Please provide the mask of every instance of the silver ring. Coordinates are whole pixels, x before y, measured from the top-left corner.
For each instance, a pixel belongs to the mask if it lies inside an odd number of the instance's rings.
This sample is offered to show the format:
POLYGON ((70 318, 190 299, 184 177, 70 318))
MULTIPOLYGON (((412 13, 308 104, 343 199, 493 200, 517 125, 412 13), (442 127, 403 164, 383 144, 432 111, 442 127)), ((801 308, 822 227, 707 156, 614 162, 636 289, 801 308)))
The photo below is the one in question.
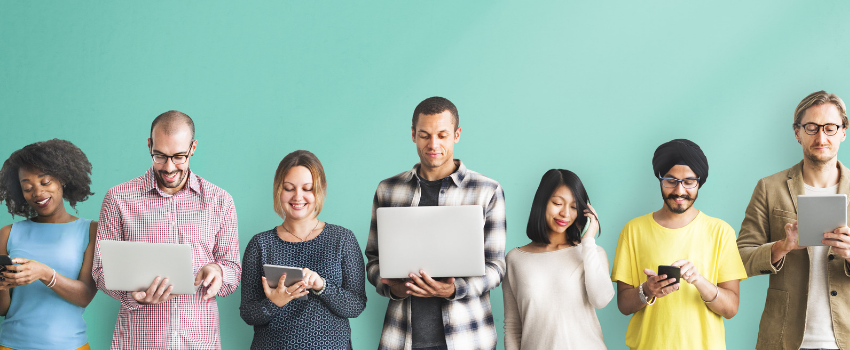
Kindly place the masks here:
POLYGON ((291 295, 292 293, 285 289, 284 291, 288 294, 291 295))

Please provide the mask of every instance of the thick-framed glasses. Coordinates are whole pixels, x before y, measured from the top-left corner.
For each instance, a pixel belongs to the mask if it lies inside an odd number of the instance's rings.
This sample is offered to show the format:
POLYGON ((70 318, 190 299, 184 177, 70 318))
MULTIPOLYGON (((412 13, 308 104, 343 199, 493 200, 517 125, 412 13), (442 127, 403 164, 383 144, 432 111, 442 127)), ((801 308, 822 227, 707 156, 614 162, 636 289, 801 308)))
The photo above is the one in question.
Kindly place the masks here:
POLYGON ((802 127, 807 135, 816 135, 820 130, 822 128, 825 135, 830 136, 834 136, 840 128, 846 127, 842 124, 836 124, 828 123, 823 125, 814 123, 808 123, 804 124, 794 124, 798 127, 802 127))
POLYGON ((681 183, 684 189, 692 189, 698 186, 700 178, 693 178, 679 179, 673 178, 659 177, 663 187, 668 188, 675 188, 681 183))
POLYGON ((151 154, 153 161, 158 164, 166 164, 170 158, 174 165, 180 165, 185 163, 190 157, 189 153, 191 150, 192 146, 190 143, 190 148, 183 154, 177 154, 170 156, 165 155, 161 154, 151 154))

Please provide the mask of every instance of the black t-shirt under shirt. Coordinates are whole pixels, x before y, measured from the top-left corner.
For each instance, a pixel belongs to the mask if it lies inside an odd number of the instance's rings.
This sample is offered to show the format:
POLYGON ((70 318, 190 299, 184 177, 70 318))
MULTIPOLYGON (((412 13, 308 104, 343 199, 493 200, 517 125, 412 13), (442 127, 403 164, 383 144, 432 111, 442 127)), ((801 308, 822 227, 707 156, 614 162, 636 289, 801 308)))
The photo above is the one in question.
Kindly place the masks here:
MULTIPOLYGON (((434 297, 426 298, 411 296, 412 342, 413 348, 438 346, 446 344, 444 327, 443 328, 442 309, 443 299, 434 297)), ((447 179, 432 181, 428 181, 419 176, 420 192, 420 199, 419 206, 435 206, 439 205, 439 197, 443 182, 447 179)))

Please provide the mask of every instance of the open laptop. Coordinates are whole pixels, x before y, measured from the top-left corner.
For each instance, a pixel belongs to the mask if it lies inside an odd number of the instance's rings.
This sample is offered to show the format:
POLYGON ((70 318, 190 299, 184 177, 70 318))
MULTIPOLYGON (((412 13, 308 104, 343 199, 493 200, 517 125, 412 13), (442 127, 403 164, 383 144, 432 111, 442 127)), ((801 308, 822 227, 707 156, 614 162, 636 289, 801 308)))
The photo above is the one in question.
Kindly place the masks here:
POLYGON ((99 249, 103 267, 105 287, 110 290, 127 291, 146 291, 157 276, 169 279, 169 284, 175 286, 170 294, 195 294, 191 247, 187 244, 148 243, 141 242, 98 240, 99 249))
POLYGON ((378 240, 380 252, 380 274, 382 278, 408 278, 410 273, 418 275, 420 269, 432 277, 468 277, 484 275, 484 226, 483 207, 476 205, 460 206, 388 207, 377 208, 378 240))

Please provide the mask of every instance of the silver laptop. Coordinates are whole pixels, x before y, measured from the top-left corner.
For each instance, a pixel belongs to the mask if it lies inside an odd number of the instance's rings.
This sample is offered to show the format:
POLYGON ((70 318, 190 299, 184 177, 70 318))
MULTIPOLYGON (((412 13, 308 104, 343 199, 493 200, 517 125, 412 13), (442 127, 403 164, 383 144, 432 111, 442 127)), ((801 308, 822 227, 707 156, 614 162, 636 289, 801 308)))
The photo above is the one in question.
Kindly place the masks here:
POLYGON ((410 273, 418 275, 420 269, 432 277, 468 277, 484 275, 484 226, 483 207, 476 205, 461 206, 389 207, 377 208, 378 234, 378 241, 380 253, 380 274, 382 278, 408 278, 410 273))
POLYGON ((194 294, 197 289, 194 285, 194 279, 192 263, 192 250, 188 244, 175 244, 98 240, 103 269, 105 287, 110 290, 127 291, 146 291, 157 276, 169 279, 169 284, 175 286, 170 294, 194 294))
POLYGON ((837 194, 833 195, 797 195, 798 205, 798 233, 800 246, 826 246, 821 242, 824 238, 822 233, 831 231, 847 224, 847 194, 837 194))

